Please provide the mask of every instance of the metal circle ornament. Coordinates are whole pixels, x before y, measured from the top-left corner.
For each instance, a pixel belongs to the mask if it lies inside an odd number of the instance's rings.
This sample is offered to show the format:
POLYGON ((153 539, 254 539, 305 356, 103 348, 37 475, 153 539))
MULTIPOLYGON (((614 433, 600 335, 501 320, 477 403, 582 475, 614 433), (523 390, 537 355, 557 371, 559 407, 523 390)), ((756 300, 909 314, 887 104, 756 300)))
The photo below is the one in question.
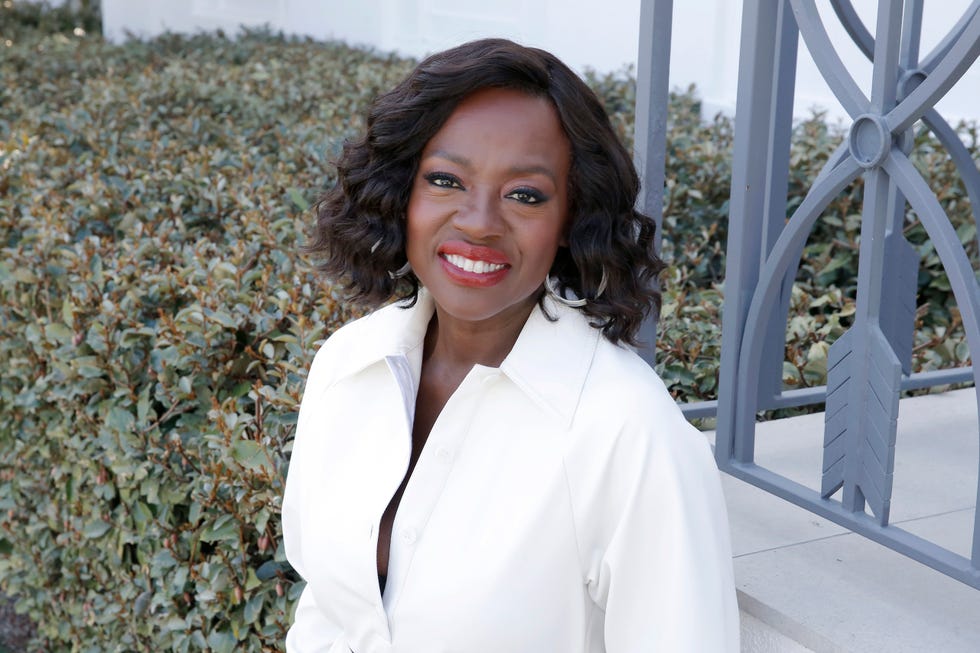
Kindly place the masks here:
POLYGON ((848 146, 851 155, 860 166, 867 169, 879 166, 887 157, 891 148, 892 142, 891 134, 882 115, 865 114, 858 117, 851 126, 848 138, 848 146))

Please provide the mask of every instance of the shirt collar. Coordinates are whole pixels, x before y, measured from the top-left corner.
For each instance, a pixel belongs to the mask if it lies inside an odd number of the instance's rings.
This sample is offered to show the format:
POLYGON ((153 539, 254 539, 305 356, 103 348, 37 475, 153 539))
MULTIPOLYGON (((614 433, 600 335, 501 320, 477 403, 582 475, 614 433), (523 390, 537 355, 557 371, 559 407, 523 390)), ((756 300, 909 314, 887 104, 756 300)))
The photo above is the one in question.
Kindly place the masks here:
POLYGON ((501 365, 501 371, 538 404, 544 406, 559 417, 566 427, 571 424, 601 335, 600 331, 589 324, 586 316, 578 310, 558 303, 546 296, 543 303, 547 316, 540 306, 535 306, 513 348, 501 365))
MULTIPOLYGON (((560 419, 565 426, 570 425, 578 405, 579 399, 601 335, 600 331, 589 324, 586 316, 576 309, 562 305, 547 297, 542 304, 552 320, 545 315, 540 306, 535 306, 510 352, 500 366, 500 371, 534 401, 560 419)), ((364 318, 363 330, 357 339, 357 346, 350 351, 341 369, 334 369, 336 379, 353 374, 392 355, 404 355, 423 344, 425 333, 434 310, 434 301, 429 293, 421 289, 416 304, 406 309, 407 301, 397 302, 381 309, 364 318)))

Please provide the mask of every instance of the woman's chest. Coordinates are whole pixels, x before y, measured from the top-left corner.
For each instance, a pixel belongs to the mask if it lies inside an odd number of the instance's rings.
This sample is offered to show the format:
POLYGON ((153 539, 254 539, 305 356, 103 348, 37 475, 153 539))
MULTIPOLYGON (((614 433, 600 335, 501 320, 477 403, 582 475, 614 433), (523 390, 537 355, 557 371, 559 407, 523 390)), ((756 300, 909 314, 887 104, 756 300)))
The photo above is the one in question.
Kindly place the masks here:
MULTIPOLYGON (((436 420, 403 495, 392 527, 387 587, 383 602, 393 637, 413 639, 436 621, 448 650, 478 634, 506 649, 515 642, 553 641, 555 629, 576 632, 568 617, 583 619, 588 608, 560 444, 563 436, 553 421, 503 384, 480 381, 478 388, 461 387, 436 420)), ((404 475, 410 454, 409 420, 398 405, 360 416, 346 414, 352 398, 342 391, 324 399, 322 410, 331 415, 329 431, 324 431, 314 459, 302 462, 316 465, 317 473, 305 476, 318 480, 304 522, 318 525, 303 537, 308 559, 318 559, 311 580, 329 602, 332 592, 377 593, 376 550, 380 518, 404 475)))

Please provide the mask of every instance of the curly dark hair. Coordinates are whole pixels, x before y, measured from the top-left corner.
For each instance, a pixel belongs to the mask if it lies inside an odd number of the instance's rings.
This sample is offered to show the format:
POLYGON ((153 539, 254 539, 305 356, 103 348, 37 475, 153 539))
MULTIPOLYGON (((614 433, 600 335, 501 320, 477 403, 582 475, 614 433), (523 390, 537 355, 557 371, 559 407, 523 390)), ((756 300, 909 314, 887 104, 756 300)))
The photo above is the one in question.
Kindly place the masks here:
POLYGON ((396 88, 377 97, 369 108, 366 135, 345 145, 337 165, 338 183, 318 202, 316 226, 306 250, 318 258, 320 271, 344 281, 354 300, 379 304, 395 295, 415 301, 420 283, 413 273, 397 281, 388 274, 406 264, 406 216, 410 193, 424 146, 441 128, 464 97, 487 87, 511 88, 552 101, 571 146, 572 160, 568 181, 569 213, 568 247, 560 247, 550 271, 559 292, 590 298, 581 309, 610 341, 637 344, 636 334, 649 310, 659 313, 660 295, 653 281, 664 265, 655 253, 655 222, 634 209, 640 181, 630 156, 619 140, 599 99, 573 71, 550 53, 502 39, 487 39, 470 42, 425 58, 396 88), (605 290, 596 298, 603 274, 607 275, 605 290))

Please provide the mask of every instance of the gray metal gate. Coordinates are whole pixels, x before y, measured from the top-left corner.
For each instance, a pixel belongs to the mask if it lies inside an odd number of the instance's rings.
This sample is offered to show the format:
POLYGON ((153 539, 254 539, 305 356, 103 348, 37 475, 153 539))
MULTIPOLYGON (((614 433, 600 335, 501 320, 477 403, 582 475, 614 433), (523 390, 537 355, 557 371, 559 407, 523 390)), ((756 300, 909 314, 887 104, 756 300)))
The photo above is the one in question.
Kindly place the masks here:
MULTIPOLYGON (((744 0, 743 9, 726 276, 719 401, 684 406, 689 417, 717 414, 716 460, 722 470, 980 589, 980 509, 975 513, 971 559, 962 556, 888 523, 900 391, 971 380, 979 390, 977 367, 911 374, 919 255, 902 234, 906 203, 920 219, 944 266, 963 321, 971 353, 980 352, 980 284, 942 206, 907 157, 913 144, 912 126, 919 121, 944 145, 965 184, 975 220, 980 226, 980 170, 952 128, 933 107, 980 55, 980 0, 975 0, 935 50, 921 57, 919 47, 924 0, 879 0, 874 38, 848 0, 829 0, 845 29, 873 65, 871 88, 863 91, 841 61, 825 29, 814 0, 744 0), (854 325, 830 347, 826 387, 784 391, 782 385, 785 332, 790 293, 808 235, 828 204, 857 178, 864 178, 864 193, 854 325), (788 221, 786 200, 797 50, 801 36, 826 82, 851 118, 850 130, 788 221), (812 490, 756 463, 754 459, 755 419, 759 410, 826 403, 821 491, 812 490)), ((641 5, 640 55, 638 69, 636 147, 645 189, 640 208, 661 221, 672 0, 644 0, 641 5)))

